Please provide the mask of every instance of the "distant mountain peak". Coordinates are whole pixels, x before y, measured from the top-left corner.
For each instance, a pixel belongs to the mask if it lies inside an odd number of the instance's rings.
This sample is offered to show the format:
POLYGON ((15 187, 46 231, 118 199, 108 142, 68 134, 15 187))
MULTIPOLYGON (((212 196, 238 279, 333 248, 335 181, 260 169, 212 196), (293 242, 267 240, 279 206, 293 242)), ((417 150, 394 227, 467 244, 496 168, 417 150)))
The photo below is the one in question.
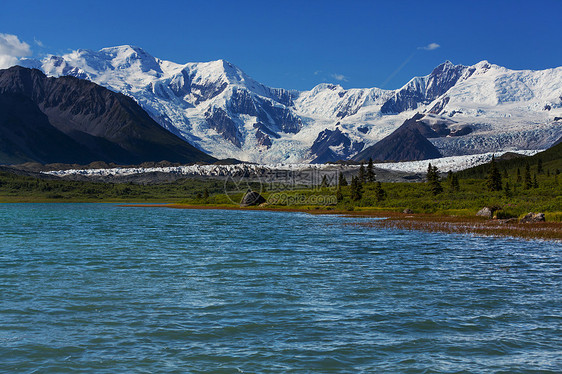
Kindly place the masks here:
MULTIPOLYGON (((145 50, 140 47, 132 45, 119 45, 121 46, 106 47, 99 50, 99 52, 101 52, 111 54, 111 53, 116 54, 121 54, 126 53, 131 54, 135 53, 139 55, 150 55, 145 50)), ((80 49, 77 51, 81 51, 80 49)))

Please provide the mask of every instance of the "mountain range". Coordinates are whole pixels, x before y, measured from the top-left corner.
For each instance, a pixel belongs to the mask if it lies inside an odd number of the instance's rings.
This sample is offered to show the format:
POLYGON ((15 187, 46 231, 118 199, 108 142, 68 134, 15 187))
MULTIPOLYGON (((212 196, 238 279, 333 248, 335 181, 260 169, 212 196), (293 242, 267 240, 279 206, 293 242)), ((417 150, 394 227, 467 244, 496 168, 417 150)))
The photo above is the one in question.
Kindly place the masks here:
POLYGON ((471 66, 455 65, 448 61, 438 66, 427 76, 413 78, 401 88, 392 91, 377 88, 345 89, 339 85, 320 84, 308 92, 269 87, 253 79, 231 63, 223 60, 201 63, 178 64, 153 57, 140 48, 126 45, 94 51, 81 49, 62 56, 50 55, 40 60, 21 60, 20 65, 38 69, 53 77, 70 76, 91 81, 132 98, 161 126, 206 153, 218 158, 230 158, 259 163, 283 163, 326 162, 360 157, 370 154, 380 159, 407 159, 411 157, 426 157, 407 152, 372 152, 372 146, 384 139, 378 150, 389 148, 406 134, 410 145, 422 144, 430 155, 450 156, 521 149, 541 149, 549 147, 562 136, 562 67, 538 71, 512 70, 483 61, 471 66), (400 127, 415 116, 415 126, 400 127), (402 129, 398 135, 387 139, 398 128, 402 129))

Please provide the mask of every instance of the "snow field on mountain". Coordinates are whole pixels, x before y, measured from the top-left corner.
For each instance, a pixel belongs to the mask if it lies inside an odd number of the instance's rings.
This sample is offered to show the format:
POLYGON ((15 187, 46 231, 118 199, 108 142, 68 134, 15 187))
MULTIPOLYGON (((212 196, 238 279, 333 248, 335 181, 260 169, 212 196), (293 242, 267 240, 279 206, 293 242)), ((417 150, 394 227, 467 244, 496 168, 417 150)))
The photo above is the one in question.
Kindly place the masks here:
MULTIPOLYGON (((562 136, 562 121, 555 122, 554 117, 562 117, 562 67, 540 71, 512 70, 483 61, 471 66, 454 65, 447 61, 425 77, 416 77, 399 89, 359 88, 345 89, 339 85, 321 84, 308 91, 301 92, 270 88, 254 80, 237 67, 224 60, 199 63, 179 64, 155 58, 140 48, 126 45, 94 51, 80 49, 62 56, 48 56, 41 60, 23 60, 22 65, 41 69, 49 76, 69 75, 89 80, 132 97, 162 126, 204 151, 218 158, 235 158, 243 161, 261 163, 307 163, 317 158, 310 150, 321 131, 338 129, 352 142, 363 142, 366 148, 385 137, 418 112, 426 113, 441 101, 444 105, 438 113, 427 117, 429 121, 445 121, 454 127, 470 126, 474 132, 465 136, 430 139, 444 155, 462 155, 504 151, 510 149, 543 149, 562 136), (260 122, 276 135, 270 137, 271 145, 260 145, 255 126, 260 122), (210 124, 206 115, 214 110, 222 110, 232 122, 210 124), (282 130, 282 125, 288 115, 301 120, 302 128, 295 132, 282 130), (396 113, 383 112, 383 108, 391 99, 395 101, 396 113), (246 93, 250 104, 237 100, 236 92, 246 93), (248 108, 247 104, 266 116, 245 113, 248 108), (236 143, 231 140, 234 133, 238 138, 236 143)), ((341 144, 332 144, 329 148, 344 159, 352 157, 341 144)))

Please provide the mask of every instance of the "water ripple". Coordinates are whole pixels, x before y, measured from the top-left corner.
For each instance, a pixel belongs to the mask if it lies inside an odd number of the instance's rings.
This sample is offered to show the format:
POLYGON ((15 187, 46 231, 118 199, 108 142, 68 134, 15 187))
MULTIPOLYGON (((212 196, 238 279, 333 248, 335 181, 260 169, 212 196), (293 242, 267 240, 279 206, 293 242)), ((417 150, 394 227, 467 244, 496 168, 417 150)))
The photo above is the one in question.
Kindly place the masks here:
POLYGON ((314 372, 389 372, 426 373, 476 372, 559 372, 562 367, 562 273, 560 244, 368 228, 346 225, 352 218, 273 212, 172 210, 144 208, 121 208, 105 204, 0 204, 0 371, 25 373, 64 372, 191 372, 195 373, 314 372))

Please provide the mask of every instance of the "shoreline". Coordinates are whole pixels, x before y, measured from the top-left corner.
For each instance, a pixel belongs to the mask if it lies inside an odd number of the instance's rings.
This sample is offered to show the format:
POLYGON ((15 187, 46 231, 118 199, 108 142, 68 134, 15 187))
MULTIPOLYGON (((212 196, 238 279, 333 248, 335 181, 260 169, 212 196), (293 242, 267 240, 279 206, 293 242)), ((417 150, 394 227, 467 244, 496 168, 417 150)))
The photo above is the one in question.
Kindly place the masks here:
POLYGON ((181 204, 176 203, 162 204, 136 204, 119 204, 120 207, 140 207, 201 210, 229 210, 252 211, 288 212, 328 215, 339 215, 358 218, 387 218, 382 220, 363 222, 346 223, 350 225, 384 228, 422 231, 429 232, 467 234, 530 240, 546 240, 558 242, 562 242, 562 222, 521 223, 495 219, 489 219, 473 216, 449 216, 423 213, 409 214, 385 210, 370 210, 348 211, 333 209, 315 209, 272 207, 251 207, 181 204))

